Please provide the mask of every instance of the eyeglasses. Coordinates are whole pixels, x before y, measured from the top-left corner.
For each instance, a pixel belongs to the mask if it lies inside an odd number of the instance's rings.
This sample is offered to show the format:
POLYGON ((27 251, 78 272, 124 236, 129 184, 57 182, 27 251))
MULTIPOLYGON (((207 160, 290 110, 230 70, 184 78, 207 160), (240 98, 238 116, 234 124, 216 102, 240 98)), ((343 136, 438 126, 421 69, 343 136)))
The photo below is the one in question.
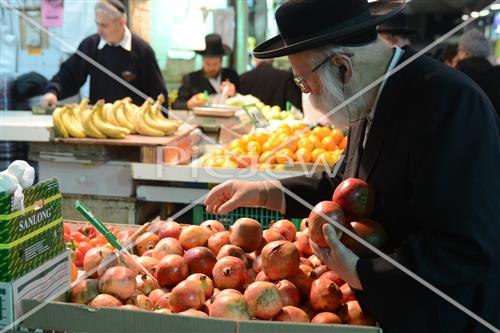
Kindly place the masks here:
POLYGON ((320 68, 331 59, 336 56, 340 54, 344 55, 348 57, 352 57, 355 55, 352 53, 332 53, 334 54, 330 55, 317 65, 313 68, 311 72, 305 75, 301 76, 294 76, 293 80, 294 80, 295 83, 301 90, 303 93, 306 89, 306 86, 305 86, 307 78, 320 68))

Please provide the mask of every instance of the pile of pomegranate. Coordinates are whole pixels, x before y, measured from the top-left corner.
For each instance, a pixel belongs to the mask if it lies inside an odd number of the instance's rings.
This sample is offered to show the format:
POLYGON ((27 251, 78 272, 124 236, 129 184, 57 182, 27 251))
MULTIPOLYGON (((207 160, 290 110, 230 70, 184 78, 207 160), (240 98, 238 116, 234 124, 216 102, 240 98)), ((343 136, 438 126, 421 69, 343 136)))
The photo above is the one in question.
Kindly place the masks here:
MULTIPOLYGON (((264 320, 326 324, 374 325, 375 321, 363 313, 350 287, 333 271, 329 270, 313 252, 309 244, 309 238, 315 232, 316 242, 321 246, 321 225, 327 221, 320 216, 324 214, 349 227, 368 241, 375 238, 379 241, 381 237, 374 237, 372 230, 383 230, 378 224, 365 218, 373 210, 371 201, 355 199, 369 208, 358 213, 357 207, 347 207, 352 202, 336 192, 336 200, 318 204, 307 219, 303 219, 298 232, 291 221, 283 219, 272 224, 269 229, 264 230, 259 222, 250 218, 239 218, 227 231, 219 221, 208 220, 199 225, 181 225, 173 221, 156 221, 136 240, 134 257, 155 277, 157 281, 142 272, 134 261, 118 255, 105 246, 93 248, 86 252, 83 262, 83 269, 87 272, 97 267, 97 271, 91 278, 80 281, 71 291, 71 302, 97 307, 116 307, 202 317, 213 317, 237 320, 264 320)), ((353 240, 343 237, 343 242, 362 256, 366 249, 353 240)), ((355 189, 366 188, 356 183, 355 189)), ((352 188, 347 194, 352 196, 352 188)))

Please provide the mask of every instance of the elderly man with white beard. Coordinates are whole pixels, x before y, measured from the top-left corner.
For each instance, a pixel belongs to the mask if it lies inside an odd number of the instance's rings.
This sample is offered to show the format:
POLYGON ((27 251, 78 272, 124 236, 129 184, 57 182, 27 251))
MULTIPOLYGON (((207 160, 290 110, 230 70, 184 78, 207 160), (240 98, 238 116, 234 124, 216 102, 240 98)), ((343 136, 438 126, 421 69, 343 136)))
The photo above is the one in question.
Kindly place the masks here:
POLYGON ((500 121, 487 97, 469 78, 425 56, 407 62, 416 52, 410 49, 390 48, 377 40, 376 26, 400 12, 404 4, 386 1, 368 3, 364 0, 292 0, 282 5, 275 14, 280 34, 258 46, 253 53, 258 58, 288 56, 298 85, 334 123, 349 124, 350 130, 345 162, 337 174, 323 173, 274 181, 253 182, 232 180, 216 186, 205 199, 206 211, 225 214, 241 206, 256 206, 279 211, 287 217, 307 217, 311 207, 324 200, 331 200, 333 191, 343 179, 354 177, 365 180, 375 189, 376 197, 375 209, 371 217, 386 229, 388 241, 383 251, 392 259, 461 305, 455 306, 382 257, 375 254, 360 258, 339 241, 332 226, 324 225, 323 232, 329 246, 322 248, 311 242, 315 252, 330 269, 336 271, 353 289, 364 311, 373 315, 385 332, 488 332, 494 327, 500 327, 500 285, 497 280, 500 275, 499 209, 500 205, 500 121), (328 112, 382 76, 383 81, 335 113, 328 112), (475 317, 460 311, 461 306, 473 312, 475 317))

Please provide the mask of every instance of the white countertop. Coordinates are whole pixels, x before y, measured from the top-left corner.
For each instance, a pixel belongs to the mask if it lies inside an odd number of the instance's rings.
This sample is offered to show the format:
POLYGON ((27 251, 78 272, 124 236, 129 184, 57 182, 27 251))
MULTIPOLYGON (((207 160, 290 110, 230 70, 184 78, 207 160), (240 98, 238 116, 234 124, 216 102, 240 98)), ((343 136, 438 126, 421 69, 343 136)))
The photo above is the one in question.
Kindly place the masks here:
POLYGON ((35 115, 30 111, 0 111, 0 140, 11 141, 38 142, 48 142, 52 140, 53 136, 53 124, 51 115, 35 115))

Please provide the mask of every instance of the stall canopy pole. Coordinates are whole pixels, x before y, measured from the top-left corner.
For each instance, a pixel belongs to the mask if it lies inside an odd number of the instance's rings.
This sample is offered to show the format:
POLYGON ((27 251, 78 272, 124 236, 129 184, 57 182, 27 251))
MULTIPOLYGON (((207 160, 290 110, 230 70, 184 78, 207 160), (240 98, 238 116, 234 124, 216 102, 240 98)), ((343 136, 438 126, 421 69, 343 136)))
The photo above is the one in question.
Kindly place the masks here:
POLYGON ((247 1, 235 1, 236 11, 236 37, 235 68, 238 73, 241 74, 247 71, 248 57, 247 47, 248 27, 248 5, 247 1))

